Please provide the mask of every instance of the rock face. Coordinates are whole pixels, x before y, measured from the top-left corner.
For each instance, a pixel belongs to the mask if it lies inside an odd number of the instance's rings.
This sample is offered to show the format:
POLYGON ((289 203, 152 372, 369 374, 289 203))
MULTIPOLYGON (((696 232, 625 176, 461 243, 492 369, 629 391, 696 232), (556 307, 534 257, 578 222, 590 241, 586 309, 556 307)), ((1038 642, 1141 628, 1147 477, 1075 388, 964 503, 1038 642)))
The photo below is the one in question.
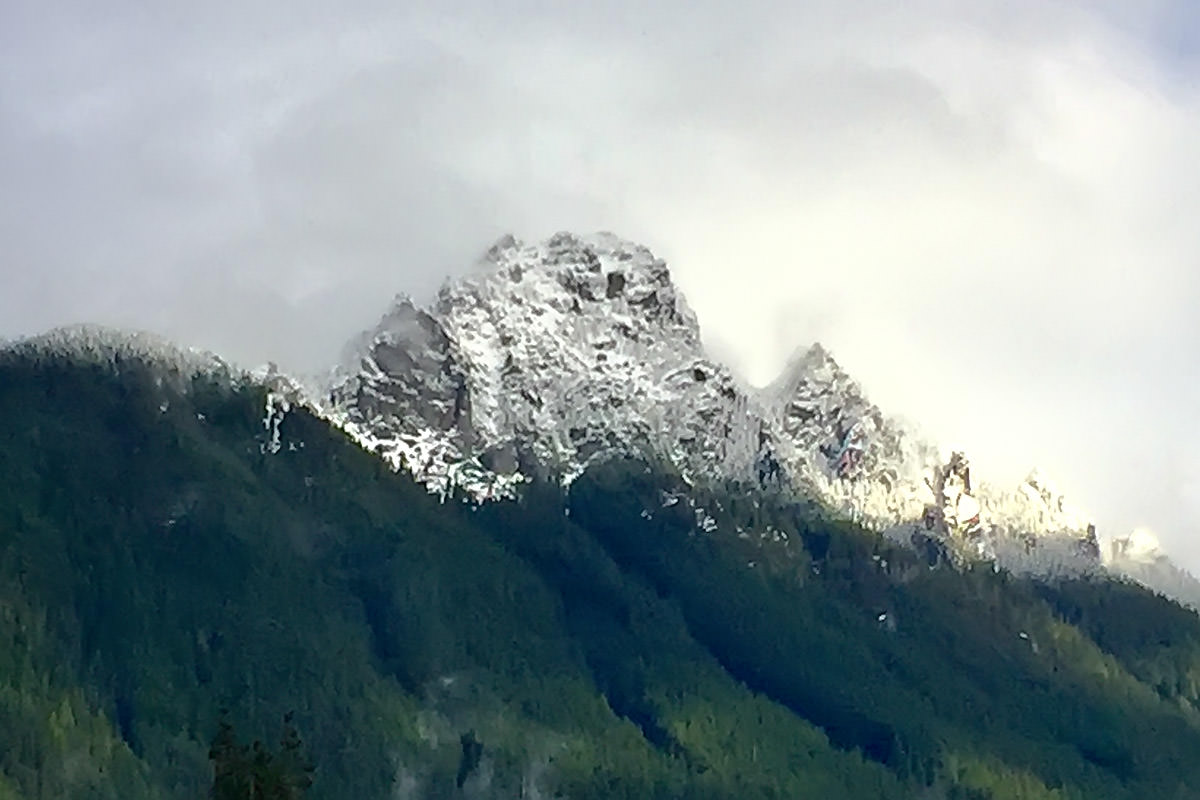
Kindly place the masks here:
POLYGON ((476 494, 502 491, 522 474, 557 473, 569 479, 595 458, 617 451, 652 450, 696 476, 750 472, 759 445, 749 394, 725 367, 709 359, 702 348, 696 318, 671 281, 667 266, 647 249, 606 234, 584 238, 562 233, 543 243, 526 247, 508 236, 493 245, 472 275, 446 285, 429 309, 418 309, 406 298, 399 298, 380 323, 351 346, 346 361, 336 372, 329 398, 335 419, 373 449, 442 491, 455 481, 476 494))
POLYGON ((1100 558, 1094 527, 1036 471, 1011 492, 973 476, 969 459, 961 452, 946 453, 915 429, 889 416, 867 399, 858 384, 840 368, 819 343, 796 355, 780 377, 761 394, 771 428, 779 432, 785 466, 796 482, 811 489, 824 502, 841 513, 896 540, 934 551, 943 558, 992 558, 1009 567, 1034 572, 1084 571, 1096 568, 1100 558))
POLYGON ((1091 569, 1101 563, 1093 528, 1036 474, 1014 491, 999 490, 974 476, 963 453, 946 454, 918 432, 883 414, 819 344, 799 352, 776 382, 759 391, 745 385, 704 351, 697 319, 672 281, 666 264, 646 248, 606 233, 589 236, 563 233, 529 246, 507 236, 494 244, 469 276, 447 283, 427 309, 399 296, 379 324, 352 342, 333 377, 326 401, 326 415, 399 469, 407 469, 437 492, 456 487, 482 498, 508 493, 529 474, 552 474, 569 481, 594 459, 639 450, 667 460, 691 479, 734 481, 816 496, 825 506, 903 541, 927 545, 950 557, 985 556, 1027 570, 1091 569))
POLYGON ((866 525, 882 528, 899 520, 920 520, 931 493, 924 480, 942 465, 937 448, 881 411, 865 397, 859 385, 841 369, 823 347, 817 344, 793 357, 781 376, 760 393, 772 427, 780 432, 786 467, 836 508, 866 525))

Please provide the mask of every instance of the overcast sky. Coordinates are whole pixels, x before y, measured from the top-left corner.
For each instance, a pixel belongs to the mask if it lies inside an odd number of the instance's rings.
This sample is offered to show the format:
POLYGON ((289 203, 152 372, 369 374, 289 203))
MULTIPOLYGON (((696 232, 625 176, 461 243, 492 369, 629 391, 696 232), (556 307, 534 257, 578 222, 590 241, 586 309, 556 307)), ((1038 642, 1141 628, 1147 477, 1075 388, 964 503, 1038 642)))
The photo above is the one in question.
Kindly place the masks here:
POLYGON ((0 338, 86 320, 155 330, 251 365, 270 359, 303 371, 330 364, 350 334, 373 323, 397 290, 428 298, 446 275, 461 272, 502 232, 533 240, 560 229, 609 230, 644 242, 668 259, 714 350, 755 383, 770 381, 794 348, 820 338, 880 403, 972 454, 980 472, 1014 482, 1039 463, 1111 534, 1148 524, 1184 564, 1200 567, 1200 88, 1200 12, 1193 0, 1007 0, 620 2, 347 3, 3 0, 0 23, 0 338))

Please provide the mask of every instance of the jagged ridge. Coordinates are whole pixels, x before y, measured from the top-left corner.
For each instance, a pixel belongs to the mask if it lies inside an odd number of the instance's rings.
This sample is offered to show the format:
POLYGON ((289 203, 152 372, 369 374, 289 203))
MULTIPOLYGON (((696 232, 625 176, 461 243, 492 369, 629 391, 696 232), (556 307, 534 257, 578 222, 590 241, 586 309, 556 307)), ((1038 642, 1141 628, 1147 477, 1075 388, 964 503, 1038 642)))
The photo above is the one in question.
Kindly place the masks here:
POLYGON ((351 341, 326 391, 303 386, 273 367, 248 373, 205 351, 181 347, 153 334, 78 324, 0 346, 0 350, 36 357, 64 355, 114 365, 131 358, 158 365, 168 380, 184 381, 198 372, 269 387, 263 421, 265 452, 279 449, 278 424, 295 404, 307 404, 399 468, 409 470, 437 493, 457 487, 481 499, 510 494, 531 474, 553 473, 569 481, 595 459, 636 450, 667 459, 692 480, 721 480, 815 496, 825 507, 941 557, 987 557, 1015 570, 1044 573, 1088 571, 1101 566, 1191 604, 1200 603, 1200 584, 1138 536, 1117 540, 1101 555, 1093 526, 1036 472, 1014 490, 1003 490, 973 476, 965 455, 943 452, 919 431, 884 414, 820 344, 800 349, 777 380, 763 390, 750 389, 704 351, 696 317, 672 281, 666 264, 646 248, 606 233, 585 237, 564 233, 530 246, 506 236, 488 251, 468 277, 447 283, 429 308, 399 296, 377 326, 351 341))
POLYGON ((931 440, 880 411, 819 344, 798 352, 778 380, 763 390, 752 389, 704 351, 697 319, 672 281, 666 263, 647 248, 606 233, 589 236, 560 233, 543 242, 526 245, 507 235, 490 248, 470 275, 445 285, 428 308, 400 296, 378 324, 353 341, 330 383, 327 415, 370 448, 442 493, 455 484, 482 498, 510 492, 526 475, 550 472, 569 480, 594 459, 629 451, 647 451, 672 463, 691 479, 733 481, 813 494, 827 506, 903 541, 933 542, 950 557, 986 556, 1027 571, 1084 570, 1100 564, 1094 529, 1036 474, 1012 492, 973 479, 966 456, 944 453, 931 440))
POLYGON ((531 246, 506 236, 486 253, 471 276, 447 283, 428 309, 399 296, 377 326, 351 341, 326 393, 312 390, 270 367, 248 373, 205 351, 178 346, 156 335, 89 325, 69 326, 0 346, 0 350, 35 357, 66 356, 115 365, 128 358, 156 364, 168 380, 183 381, 198 373, 267 386, 263 449, 277 451, 279 423, 295 404, 307 404, 389 461, 443 493, 456 486, 480 499, 511 494, 531 474, 554 473, 569 481, 595 459, 636 450, 666 459, 693 480, 720 480, 812 495, 831 510, 945 558, 985 557, 1022 572, 1089 571, 1101 565, 1187 603, 1200 603, 1200 585, 1141 536, 1118 539, 1101 555, 1094 527, 1037 472, 1011 492, 974 478, 965 455, 943 452, 919 431, 884 414, 820 344, 800 349, 777 380, 762 390, 749 388, 703 350, 697 319, 673 283, 665 263, 644 247, 607 233, 586 237, 563 233, 531 246))
POLYGON ((665 263, 645 248, 606 234, 585 238, 563 234, 529 247, 507 236, 490 249, 474 274, 445 286, 430 309, 418 309, 409 298, 399 297, 379 324, 349 347, 347 362, 336 371, 330 395, 334 418, 371 448, 442 490, 454 469, 448 458, 472 466, 473 489, 487 493, 518 475, 552 471, 569 480, 597 456, 650 448, 693 475, 750 474, 759 448, 759 432, 750 425, 752 397, 726 367, 710 359, 702 348, 695 316, 673 284, 665 263))

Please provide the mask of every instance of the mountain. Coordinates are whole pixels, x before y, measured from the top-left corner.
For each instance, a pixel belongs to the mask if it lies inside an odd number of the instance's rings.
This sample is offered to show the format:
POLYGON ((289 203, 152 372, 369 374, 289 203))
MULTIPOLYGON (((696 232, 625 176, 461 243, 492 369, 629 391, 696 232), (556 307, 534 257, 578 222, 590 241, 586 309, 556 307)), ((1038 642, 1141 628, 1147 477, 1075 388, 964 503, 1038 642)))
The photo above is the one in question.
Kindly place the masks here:
MULTIPOLYGON (((528 476, 515 497, 479 503, 461 486, 438 497, 404 471, 393 470, 307 406, 300 389, 271 371, 248 375, 218 359, 148 337, 92 328, 63 331, 0 349, 0 799, 204 797, 212 777, 206 756, 223 707, 242 738, 272 738, 289 710, 317 764, 311 798, 756 798, 1126 800, 1191 798, 1200 782, 1200 616, 1136 586, 1095 575, 1038 581, 981 564, 927 563, 917 552, 781 492, 699 480, 653 455, 591 461, 564 486, 562 475, 528 476)), ((474 423, 458 440, 473 453, 474 423)))
POLYGON ((883 413, 819 344, 800 350, 777 380, 763 390, 747 386, 705 350, 697 319, 671 278, 667 265, 647 248, 606 233, 589 236, 562 233, 528 246, 507 235, 490 248, 468 276, 447 283, 427 308, 399 296, 378 324, 352 341, 321 405, 327 417, 369 448, 442 494, 457 485, 479 497, 506 496, 526 477, 553 474, 568 482, 597 459, 638 452, 659 456, 693 481, 724 481, 763 490, 806 494, 830 510, 900 540, 954 559, 985 557, 1011 569, 1044 574, 1093 571, 1102 565, 1095 528, 1037 473, 1009 491, 973 474, 964 453, 948 453, 918 431, 883 413))
POLYGON ((661 453, 686 472, 708 477, 751 476, 759 444, 752 398, 727 369, 705 356, 695 316, 673 284, 665 264, 646 249, 604 234, 584 240, 564 233, 529 248, 506 236, 489 250, 473 274, 445 286, 430 309, 419 309, 407 297, 399 297, 377 326, 352 343, 330 389, 332 418, 371 449, 442 491, 453 478, 477 493, 501 492, 520 476, 555 472, 570 479, 598 456, 643 450, 661 453))

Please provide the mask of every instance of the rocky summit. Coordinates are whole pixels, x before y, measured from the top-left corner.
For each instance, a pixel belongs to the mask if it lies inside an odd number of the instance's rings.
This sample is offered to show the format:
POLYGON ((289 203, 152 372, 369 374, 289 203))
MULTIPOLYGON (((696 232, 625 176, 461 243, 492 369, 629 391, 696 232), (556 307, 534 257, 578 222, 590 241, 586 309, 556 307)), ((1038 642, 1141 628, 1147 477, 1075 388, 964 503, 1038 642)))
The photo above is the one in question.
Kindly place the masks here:
POLYGON ((445 285, 430 308, 417 308, 409 298, 399 297, 377 326, 352 343, 329 392, 333 417, 367 446, 442 491, 454 483, 482 496, 504 491, 523 475, 554 473, 568 481, 594 459, 617 452, 646 451, 662 454, 687 474, 698 477, 750 476, 760 447, 760 422, 752 393, 703 351, 697 319, 671 280, 666 264, 645 248, 605 234, 584 238, 562 233, 538 245, 526 246, 507 236, 492 247, 472 275, 445 285))
POLYGON ((568 483, 594 460, 634 451, 667 460, 690 481, 719 480, 811 497, 833 511, 944 558, 986 557, 1025 572, 1091 570, 1101 563, 1095 528, 1037 473, 1010 490, 973 474, 966 454, 945 452, 928 437, 879 410, 819 343, 800 349, 777 380, 762 390, 748 386, 705 351, 697 319, 671 278, 667 264, 647 248, 605 232, 587 236, 562 233, 529 245, 507 236, 495 243, 466 276, 448 282, 425 308, 400 295, 377 324, 349 344, 320 405, 326 416, 396 468, 410 471, 434 492, 465 491, 479 499, 507 495, 530 476, 555 476, 568 483))

